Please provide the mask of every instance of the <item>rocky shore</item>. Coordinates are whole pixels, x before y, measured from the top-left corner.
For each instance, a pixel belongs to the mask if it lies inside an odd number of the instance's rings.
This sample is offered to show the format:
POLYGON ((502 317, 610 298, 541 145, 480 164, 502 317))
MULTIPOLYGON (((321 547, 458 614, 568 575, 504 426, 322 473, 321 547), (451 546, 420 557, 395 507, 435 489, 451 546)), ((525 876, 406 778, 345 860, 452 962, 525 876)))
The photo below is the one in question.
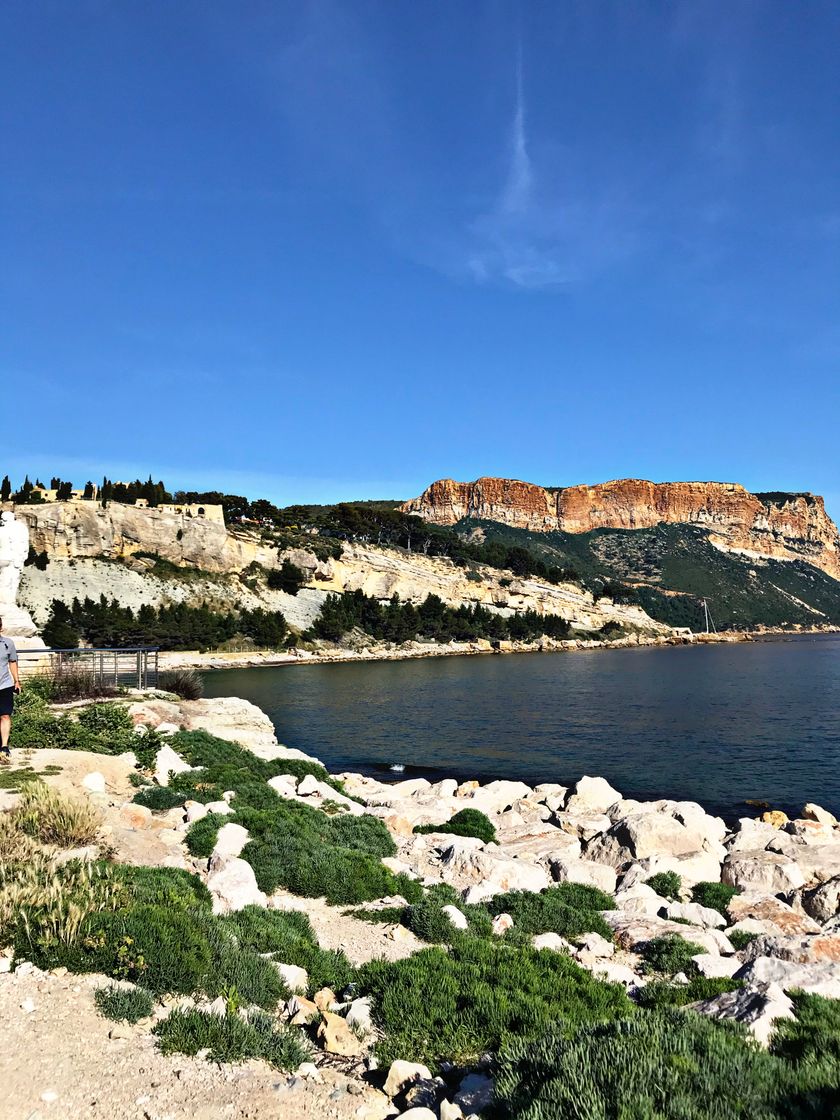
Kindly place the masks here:
MULTIPOLYGON (((34 768, 59 793, 85 797, 102 814, 97 838, 86 850, 63 853, 60 858, 93 859, 104 851, 118 864, 191 872, 208 888, 214 914, 235 916, 245 909, 307 915, 321 949, 344 954, 354 968, 376 960, 398 964, 427 950, 429 919, 444 927, 433 939, 457 946, 481 927, 483 943, 515 946, 524 963, 560 958, 644 1008, 645 991, 717 984, 717 994, 691 999, 692 1010, 703 1016, 740 1022, 766 1047, 781 1022, 796 1020, 798 992, 840 1000, 840 827, 831 812, 811 803, 792 821, 776 810, 729 826, 694 802, 631 800, 602 777, 583 776, 573 785, 414 779, 389 784, 356 774, 323 775, 313 759, 278 744, 268 716, 238 698, 190 701, 148 694, 126 705, 133 725, 162 743, 146 765, 144 780, 160 791, 213 770, 190 761, 185 733, 205 733, 242 746, 255 774, 264 763, 274 772, 265 782, 272 803, 306 807, 308 820, 375 820, 388 831, 390 854, 379 864, 415 901, 391 892, 354 909, 281 886, 267 889, 263 859, 253 854, 261 817, 238 803, 259 804, 254 782, 202 799, 175 794, 172 808, 153 809, 136 801, 137 756, 50 749, 21 752, 14 765, 34 768), (528 899, 571 898, 578 886, 597 908, 588 929, 547 922, 534 927, 528 899), (489 832, 457 834, 465 810, 489 832), (206 850, 197 855, 196 825, 213 825, 206 850), (669 966, 657 961, 652 945, 676 954, 669 966)), ((414 1120, 453 1120, 482 1112, 494 1096, 493 1064, 444 1062, 437 1075, 398 1035, 392 1044, 377 996, 314 990, 306 968, 276 952, 267 954, 293 993, 277 1009, 278 1022, 311 1032, 311 1059, 288 1075, 255 1060, 230 1069, 192 1057, 159 1055, 151 1031, 178 1007, 230 1016, 230 1001, 166 995, 148 1018, 107 1028, 93 1011, 93 995, 105 978, 69 976, 66 968, 37 967, 9 946, 0 957, 0 1011, 10 1030, 0 1061, 10 1116, 146 1116, 305 1117, 322 1115, 373 1120, 398 1114, 414 1120), (377 1061, 384 1032, 389 1062, 377 1061)), ((0 809, 14 813, 20 792, 0 791, 0 809)))

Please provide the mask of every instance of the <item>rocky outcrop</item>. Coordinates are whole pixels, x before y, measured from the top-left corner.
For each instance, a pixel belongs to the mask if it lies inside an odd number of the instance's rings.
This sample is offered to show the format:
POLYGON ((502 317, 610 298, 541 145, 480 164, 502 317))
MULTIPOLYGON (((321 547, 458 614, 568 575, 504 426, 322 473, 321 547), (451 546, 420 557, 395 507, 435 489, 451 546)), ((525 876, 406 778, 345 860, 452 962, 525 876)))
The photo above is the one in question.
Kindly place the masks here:
POLYGON ((515 480, 484 477, 466 484, 444 478, 432 484, 421 496, 406 503, 402 509, 439 525, 452 525, 465 518, 493 521, 537 532, 556 530, 580 534, 599 528, 642 529, 664 522, 694 524, 709 529, 712 542, 727 548, 743 550, 777 558, 801 559, 840 579, 840 536, 836 525, 826 513, 822 497, 809 494, 754 495, 737 483, 697 482, 656 483, 637 479, 622 479, 590 486, 584 485, 553 489, 515 480))
POLYGON ((15 506, 15 516, 28 526, 30 543, 38 552, 45 551, 51 559, 100 558, 126 560, 139 551, 153 553, 179 566, 191 566, 208 572, 225 573, 244 570, 253 561, 273 567, 277 552, 261 544, 254 533, 232 533, 221 522, 183 512, 144 508, 112 502, 105 508, 95 501, 85 502, 61 502, 15 506))

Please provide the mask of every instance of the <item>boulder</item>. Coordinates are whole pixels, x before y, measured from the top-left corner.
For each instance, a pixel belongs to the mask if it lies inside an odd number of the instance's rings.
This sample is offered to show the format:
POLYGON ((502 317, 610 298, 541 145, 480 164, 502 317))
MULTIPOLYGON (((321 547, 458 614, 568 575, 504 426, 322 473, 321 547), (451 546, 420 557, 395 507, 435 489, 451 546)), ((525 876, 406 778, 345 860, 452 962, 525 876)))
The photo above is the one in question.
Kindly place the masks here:
POLYGON ((684 856, 701 850, 705 838, 700 830, 690 829, 671 815, 661 812, 638 812, 616 821, 606 834, 587 845, 587 855, 616 866, 632 861, 655 856, 684 856))
POLYGON ((764 983, 759 982, 688 1006, 699 1013, 718 1019, 729 1019, 745 1024, 763 1047, 768 1045, 777 1019, 795 1019, 792 1002, 779 985, 772 982, 764 983))
POLYGON ((721 872, 722 881, 746 892, 760 891, 775 894, 796 890, 805 884, 805 878, 798 864, 787 856, 762 850, 753 849, 731 853, 726 857, 721 872))
POLYGON ((451 924, 455 929, 464 931, 468 929, 468 922, 466 917, 462 911, 452 904, 442 907, 441 911, 448 919, 451 924))
POLYGON ((225 697, 184 701, 180 705, 180 718, 175 722, 179 722, 188 730, 205 730, 220 738, 239 743, 263 759, 293 758, 310 761, 318 761, 300 751, 278 745, 273 724, 268 716, 257 706, 239 697, 225 697))
POLYGON ((707 928, 724 928, 727 924, 726 920, 717 910, 694 903, 680 903, 670 902, 666 907, 664 916, 670 920, 685 920, 695 925, 707 928))
POLYGON ((550 859, 549 864, 552 879, 556 882, 572 882, 596 887, 610 894, 614 893, 616 886, 616 873, 614 869, 606 864, 583 859, 571 859, 565 857, 550 859))
POLYGON ((297 1026, 305 1026, 314 1020, 320 1018, 320 1012, 314 1002, 302 995, 294 994, 286 1005, 286 1012, 289 1018, 290 1025, 297 1026))
POLYGON ((168 786, 170 778, 175 775, 194 769, 166 743, 156 753, 154 771, 155 779, 160 786, 168 786))
POLYGON ((771 825, 752 818, 741 818, 736 829, 726 843, 729 852, 752 851, 763 850, 766 846, 776 835, 777 830, 771 825))
POLYGON ((586 963, 581 958, 580 963, 595 975, 606 982, 622 984, 628 991, 645 986, 647 982, 645 978, 639 976, 629 966, 614 959, 596 958, 590 958, 586 963))
POLYGON ((318 1026, 317 1037, 327 1052, 347 1057, 357 1057, 363 1052, 363 1046, 343 1017, 325 1010, 322 1014, 322 1020, 318 1026))
POLYGON ((781 850, 795 858, 798 850, 802 845, 809 846, 816 846, 840 843, 840 836, 833 826, 823 822, 806 819, 797 819, 788 822, 781 831, 794 838, 795 844, 791 849, 781 848, 776 846, 782 839, 778 837, 768 845, 768 850, 781 850))
POLYGON ((462 1081, 454 1097, 454 1103, 459 1106, 466 1115, 478 1114, 486 1110, 492 1103, 494 1095, 493 1081, 487 1074, 478 1072, 468 1074, 462 1081))
POLYGON ((335 1009, 337 1005, 337 999, 336 994, 330 987, 325 987, 318 990, 312 997, 317 1008, 321 1011, 331 1011, 335 1009))
POLYGON ((238 857, 249 840, 249 833, 243 826, 233 823, 227 823, 219 829, 216 842, 213 851, 213 856, 223 860, 238 857))
POLYGON ((203 803, 191 800, 187 800, 184 806, 187 824, 203 818, 208 812, 207 806, 203 803))
POLYGON ((736 923, 742 923, 748 918, 759 924, 751 927, 750 932, 793 934, 819 932, 819 926, 807 914, 795 909, 781 899, 765 892, 748 892, 733 896, 727 906, 727 912, 731 920, 736 923))
POLYGON ((789 818, 782 810, 770 810, 763 813, 761 817, 761 822, 769 825, 774 829, 779 829, 787 823, 789 818))
POLYGON ((432 1075, 429 1069, 424 1065, 398 1059, 390 1065, 383 1089, 386 1095, 392 1098, 405 1090, 412 1082, 422 1079, 431 1079, 432 1075))
POLYGON ((564 807, 566 813, 599 813, 604 814, 612 805, 621 800, 621 794, 603 778, 584 775, 573 787, 564 807))
POLYGON ((287 987, 291 992, 305 994, 308 989, 309 981, 307 970, 296 965, 274 962, 277 969, 287 987))
POLYGON ((253 869, 246 861, 240 858, 222 859, 211 859, 211 870, 206 884, 213 898, 213 913, 222 913, 239 910, 248 905, 266 906, 266 896, 258 887, 253 869))
POLYGON ((622 911, 604 911, 603 916, 608 925, 614 930, 618 944, 623 948, 629 950, 654 938, 671 935, 677 935, 696 944, 709 954, 734 955, 734 949, 724 934, 720 930, 689 927, 657 917, 629 914, 622 911))
POLYGON ((840 876, 831 879, 810 890, 803 891, 801 897, 801 904, 807 915, 820 924, 830 921, 840 912, 840 876))
POLYGON ((587 932, 578 938, 579 951, 591 954, 593 957, 604 958, 612 957, 615 952, 615 945, 596 932, 587 932))
POLYGON ((712 978, 730 978, 741 966, 742 962, 736 956, 724 956, 705 953, 695 955, 693 959, 701 976, 712 978))
POLYGON ((614 896, 616 907, 628 914, 647 914, 653 916, 659 915, 669 904, 668 900, 656 894, 654 890, 645 883, 638 882, 629 888, 618 891, 614 896))
POLYGON ((565 833, 582 841, 589 841, 606 832, 611 827, 611 818, 603 814, 586 814, 580 813, 570 814, 565 811, 561 813, 555 813, 551 820, 556 828, 565 833))
POLYGON ((135 831, 144 830, 151 828, 153 821, 152 811, 147 807, 132 803, 127 803, 120 808, 119 821, 121 826, 135 831))
POLYGON ((374 1029, 372 1015, 371 1002, 368 997, 360 997, 351 1002, 345 1016, 348 1024, 356 1033, 362 1036, 370 1035, 374 1029))
POLYGON ((772 957, 798 963, 817 963, 830 962, 840 965, 840 935, 820 934, 811 935, 796 935, 784 936, 764 935, 749 944, 744 951, 744 960, 751 960, 763 956, 772 957))
POLYGON ((512 916, 507 913, 502 913, 493 918, 492 925, 492 933, 496 936, 503 936, 507 931, 513 927, 514 923, 512 916))
POLYGON ((832 999, 840 999, 840 966, 833 962, 802 964, 768 956, 760 956, 746 962, 734 974, 734 979, 742 980, 748 985, 776 983, 786 992, 800 990, 832 999))
POLYGON ((820 806, 814 803, 807 803, 803 808, 801 815, 803 819, 815 821, 833 828, 838 824, 837 818, 832 814, 820 806))
POLYGON ((574 946, 561 936, 553 932, 547 932, 538 935, 534 935, 531 940, 532 947, 537 950, 548 950, 558 952, 565 952, 570 954, 574 952, 574 946))

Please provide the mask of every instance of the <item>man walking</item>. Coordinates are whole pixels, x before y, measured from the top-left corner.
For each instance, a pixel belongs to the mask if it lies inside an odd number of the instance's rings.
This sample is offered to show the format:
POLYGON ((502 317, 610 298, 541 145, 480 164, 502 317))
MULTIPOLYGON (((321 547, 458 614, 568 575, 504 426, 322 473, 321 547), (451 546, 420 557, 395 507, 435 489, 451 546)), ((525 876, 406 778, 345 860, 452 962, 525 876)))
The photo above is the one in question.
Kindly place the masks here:
POLYGON ((14 698, 20 691, 17 650, 13 641, 2 635, 2 619, 0 619, 0 763, 7 764, 10 758, 9 740, 11 729, 11 721, 14 705, 14 698))

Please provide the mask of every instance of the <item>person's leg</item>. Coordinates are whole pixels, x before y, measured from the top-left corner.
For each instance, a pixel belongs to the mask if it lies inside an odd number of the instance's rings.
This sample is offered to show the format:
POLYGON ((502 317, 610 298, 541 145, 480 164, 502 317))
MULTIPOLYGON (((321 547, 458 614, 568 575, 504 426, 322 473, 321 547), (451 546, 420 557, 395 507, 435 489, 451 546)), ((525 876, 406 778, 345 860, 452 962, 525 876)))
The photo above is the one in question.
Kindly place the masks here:
POLYGON ((5 753, 9 753, 9 742, 11 727, 11 717, 8 715, 2 715, 0 718, 0 748, 5 753))

